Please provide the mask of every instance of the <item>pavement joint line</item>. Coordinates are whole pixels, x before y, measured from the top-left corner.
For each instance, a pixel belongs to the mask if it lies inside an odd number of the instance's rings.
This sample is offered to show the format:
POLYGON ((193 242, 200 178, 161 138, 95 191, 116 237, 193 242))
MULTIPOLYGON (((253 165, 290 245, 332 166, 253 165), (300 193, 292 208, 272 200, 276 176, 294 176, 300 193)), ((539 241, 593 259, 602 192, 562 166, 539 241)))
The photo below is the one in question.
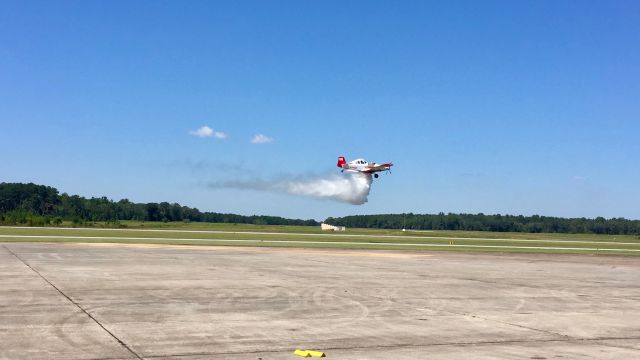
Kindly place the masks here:
POLYGON ((485 245, 461 244, 442 244, 420 243, 367 242, 338 242, 316 241, 292 240, 288 240, 240 239, 216 239, 170 238, 134 237, 102 236, 73 236, 51 235, 8 235, 2 234, 0 238, 19 238, 68 239, 89 240, 93 239, 100 240, 136 240, 159 241, 180 241, 203 242, 220 242, 243 243, 272 243, 276 244, 280 243, 289 244, 340 245, 362 245, 375 246, 424 247, 459 248, 480 248, 539 250, 556 250, 610 252, 640 252, 640 249, 586 247, 582 248, 570 247, 528 246, 485 245))
POLYGON ((50 281, 43 275, 15 253, 9 248, 5 245, 2 246, 15 257, 52 287, 85 314, 113 338, 123 347, 129 352, 134 355, 138 359, 143 360, 143 358, 139 355, 125 343, 113 333, 110 331, 93 316, 83 308, 80 304, 76 302, 50 281))
POLYGON ((80 231, 84 230, 95 231, 125 231, 148 232, 187 233, 231 234, 240 235, 240 234, 261 235, 279 235, 302 236, 350 237, 384 238, 427 239, 456 240, 483 241, 509 241, 555 243, 561 242, 572 243, 601 244, 640 245, 640 242, 619 242, 597 241, 575 240, 553 239, 529 239, 505 238, 458 237, 440 236, 422 236, 400 235, 353 234, 337 234, 315 233, 266 232, 248 231, 235 231, 213 230, 189 230, 167 229, 145 229, 111 228, 79 228, 57 227, 32 227, 10 226, 2 226, 1 228, 38 230, 36 229, 61 230, 71 230, 80 231))

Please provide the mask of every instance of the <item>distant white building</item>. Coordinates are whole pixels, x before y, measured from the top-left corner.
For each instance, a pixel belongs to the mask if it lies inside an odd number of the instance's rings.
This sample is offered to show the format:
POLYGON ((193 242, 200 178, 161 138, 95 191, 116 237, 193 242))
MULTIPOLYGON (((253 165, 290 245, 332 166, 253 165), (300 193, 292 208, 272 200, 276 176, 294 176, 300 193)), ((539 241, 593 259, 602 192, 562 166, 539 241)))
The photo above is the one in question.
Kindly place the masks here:
POLYGON ((328 224, 322 223, 321 224, 321 230, 326 231, 345 231, 347 227, 343 226, 336 226, 328 224))

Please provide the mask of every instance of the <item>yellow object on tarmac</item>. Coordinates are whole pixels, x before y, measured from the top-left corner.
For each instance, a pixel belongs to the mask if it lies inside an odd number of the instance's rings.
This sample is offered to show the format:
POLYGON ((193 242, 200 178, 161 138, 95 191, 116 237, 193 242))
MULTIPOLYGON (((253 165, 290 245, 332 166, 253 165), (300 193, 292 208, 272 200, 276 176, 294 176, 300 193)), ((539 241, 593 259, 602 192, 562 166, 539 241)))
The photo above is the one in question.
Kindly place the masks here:
POLYGON ((325 355, 323 352, 311 350, 304 350, 296 349, 294 352, 294 354, 302 357, 325 357, 325 355))

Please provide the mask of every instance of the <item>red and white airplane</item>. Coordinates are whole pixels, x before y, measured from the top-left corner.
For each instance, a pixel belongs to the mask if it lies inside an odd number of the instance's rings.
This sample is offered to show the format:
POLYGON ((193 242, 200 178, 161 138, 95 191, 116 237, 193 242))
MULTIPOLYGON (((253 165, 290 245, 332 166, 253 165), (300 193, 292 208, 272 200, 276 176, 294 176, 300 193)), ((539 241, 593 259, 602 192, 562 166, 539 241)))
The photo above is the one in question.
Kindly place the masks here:
POLYGON ((341 168, 342 173, 343 171, 357 172, 372 175, 376 178, 380 177, 377 172, 385 171, 389 171, 394 164, 392 163, 379 164, 375 163, 370 163, 362 159, 357 159, 347 162, 344 156, 339 156, 338 158, 337 167, 341 168))

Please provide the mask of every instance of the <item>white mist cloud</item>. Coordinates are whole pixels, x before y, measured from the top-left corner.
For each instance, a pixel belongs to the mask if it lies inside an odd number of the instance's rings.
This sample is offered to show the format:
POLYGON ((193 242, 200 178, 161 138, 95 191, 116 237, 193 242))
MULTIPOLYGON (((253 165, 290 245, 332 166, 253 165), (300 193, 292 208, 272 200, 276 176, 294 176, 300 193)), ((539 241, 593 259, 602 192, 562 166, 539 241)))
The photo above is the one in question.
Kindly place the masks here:
POLYGON ((323 178, 315 178, 304 180, 282 180, 266 181, 262 180, 244 181, 232 181, 213 183, 208 185, 213 188, 231 188, 285 193, 293 195, 307 196, 319 198, 325 198, 356 205, 360 205, 367 202, 371 187, 372 181, 372 176, 367 174, 353 173, 336 174, 323 178))
POLYGON ((251 139, 251 143, 254 144, 263 144, 270 143, 274 141, 274 139, 267 136, 263 134, 257 134, 251 139))
POLYGON ((207 126, 203 126, 197 129, 198 130, 189 131, 189 134, 202 138, 210 137, 214 137, 218 139, 223 139, 227 138, 227 134, 222 132, 216 131, 215 131, 211 128, 207 126))
POLYGON ((334 175, 327 179, 315 179, 307 181, 289 181, 284 184, 284 188, 287 193, 295 195, 300 195, 324 198, 330 198, 336 200, 350 203, 356 205, 360 205, 367 202, 369 193, 371 188, 372 179, 371 175, 354 173, 349 173, 344 175, 334 175))

